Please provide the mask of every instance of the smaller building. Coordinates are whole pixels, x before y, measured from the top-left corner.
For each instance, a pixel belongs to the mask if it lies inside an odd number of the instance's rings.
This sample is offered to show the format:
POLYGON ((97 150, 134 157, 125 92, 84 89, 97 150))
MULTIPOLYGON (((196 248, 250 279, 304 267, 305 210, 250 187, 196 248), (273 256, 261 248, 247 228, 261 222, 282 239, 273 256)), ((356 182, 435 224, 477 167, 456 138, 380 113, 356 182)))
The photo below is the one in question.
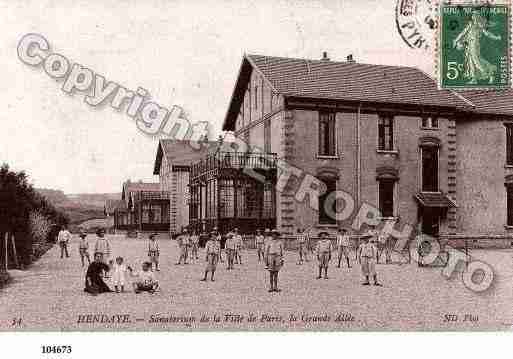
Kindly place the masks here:
POLYGON ((113 223, 114 229, 121 230, 127 230, 128 216, 128 211, 124 201, 122 200, 107 200, 104 207, 104 213, 106 217, 113 218, 113 223))
POLYGON ((160 186, 160 190, 170 193, 170 204, 168 212, 170 234, 175 235, 181 232, 185 228, 190 226, 190 220, 189 215, 191 198, 189 185, 190 177, 191 165, 203 158, 209 153, 217 148, 218 142, 205 140, 200 142, 168 139, 163 139, 159 141, 156 155, 153 174, 159 176, 160 186))
POLYGON ((113 216, 114 214, 114 226, 116 230, 139 231, 169 231, 169 215, 170 193, 165 191, 161 191, 159 183, 132 182, 128 179, 123 185, 121 197, 121 201, 114 203, 110 203, 108 210, 106 204, 106 213, 114 205, 113 216))

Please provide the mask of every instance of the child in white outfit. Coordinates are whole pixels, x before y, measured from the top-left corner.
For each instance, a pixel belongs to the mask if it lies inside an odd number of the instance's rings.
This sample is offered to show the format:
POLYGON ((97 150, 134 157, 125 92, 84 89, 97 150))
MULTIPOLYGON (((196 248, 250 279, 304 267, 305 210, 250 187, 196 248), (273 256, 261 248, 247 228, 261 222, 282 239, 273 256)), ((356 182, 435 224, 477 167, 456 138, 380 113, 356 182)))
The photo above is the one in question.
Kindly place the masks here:
POLYGON ((123 263, 124 261, 122 257, 117 257, 116 262, 113 266, 113 282, 116 293, 119 293, 119 289, 121 289, 121 292, 124 292, 124 288, 126 279, 126 275, 128 270, 126 265, 123 263))

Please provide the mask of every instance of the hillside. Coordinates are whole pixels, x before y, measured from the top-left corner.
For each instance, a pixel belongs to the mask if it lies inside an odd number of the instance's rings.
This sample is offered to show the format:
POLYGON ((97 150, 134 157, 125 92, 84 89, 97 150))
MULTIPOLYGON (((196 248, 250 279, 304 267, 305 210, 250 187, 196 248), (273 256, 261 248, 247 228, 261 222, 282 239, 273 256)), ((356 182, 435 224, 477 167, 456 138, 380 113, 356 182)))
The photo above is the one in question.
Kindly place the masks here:
POLYGON ((35 189, 45 197, 55 206, 65 212, 69 219, 71 225, 78 224, 91 219, 104 219, 104 204, 107 199, 120 199, 121 195, 118 193, 83 194, 65 194, 61 190, 45 189, 35 189))

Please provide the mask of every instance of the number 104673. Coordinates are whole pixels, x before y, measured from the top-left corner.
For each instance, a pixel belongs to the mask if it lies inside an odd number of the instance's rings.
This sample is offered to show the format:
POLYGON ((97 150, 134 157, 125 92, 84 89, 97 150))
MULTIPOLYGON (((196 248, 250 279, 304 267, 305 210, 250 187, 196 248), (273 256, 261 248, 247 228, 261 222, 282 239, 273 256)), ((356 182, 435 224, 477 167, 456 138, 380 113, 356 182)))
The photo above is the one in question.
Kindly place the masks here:
POLYGON ((42 354, 69 354, 73 351, 71 346, 61 345, 43 345, 42 347, 41 345, 42 354))

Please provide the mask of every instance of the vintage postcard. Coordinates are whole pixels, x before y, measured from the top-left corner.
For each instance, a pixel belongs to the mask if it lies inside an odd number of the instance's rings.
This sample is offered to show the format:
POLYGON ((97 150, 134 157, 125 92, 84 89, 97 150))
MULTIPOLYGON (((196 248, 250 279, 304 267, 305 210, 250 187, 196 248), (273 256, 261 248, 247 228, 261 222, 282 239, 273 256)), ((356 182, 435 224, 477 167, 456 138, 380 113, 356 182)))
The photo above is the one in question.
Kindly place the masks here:
MULTIPOLYGON (((188 0, 111 1, 0 1, 2 24, 0 58, 3 68, 0 149, 0 332, 301 331, 510 331, 513 326, 513 94, 511 87, 511 3, 507 1, 357 0, 268 1, 188 0)), ((67 353, 68 347, 43 346, 43 354, 67 353)))

